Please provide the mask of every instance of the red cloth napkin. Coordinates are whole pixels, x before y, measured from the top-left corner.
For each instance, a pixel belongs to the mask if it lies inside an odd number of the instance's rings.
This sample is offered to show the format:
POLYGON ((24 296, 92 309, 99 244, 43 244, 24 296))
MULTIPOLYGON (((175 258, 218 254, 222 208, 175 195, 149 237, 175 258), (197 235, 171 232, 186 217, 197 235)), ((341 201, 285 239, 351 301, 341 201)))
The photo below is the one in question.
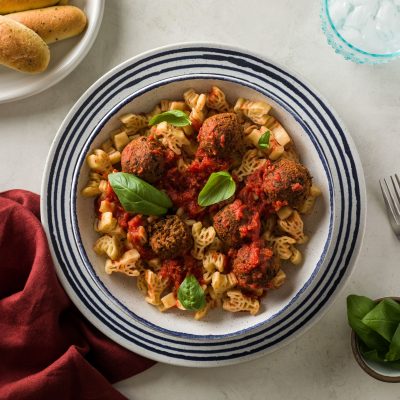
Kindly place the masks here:
POLYGON ((21 189, 0 193, 0 399, 38 399, 42 400, 85 399, 97 399, 118 400, 126 398, 113 388, 110 383, 125 379, 150 367, 154 363, 127 350, 108 339, 86 320, 70 301, 57 279, 44 232, 39 219, 39 196, 21 189))

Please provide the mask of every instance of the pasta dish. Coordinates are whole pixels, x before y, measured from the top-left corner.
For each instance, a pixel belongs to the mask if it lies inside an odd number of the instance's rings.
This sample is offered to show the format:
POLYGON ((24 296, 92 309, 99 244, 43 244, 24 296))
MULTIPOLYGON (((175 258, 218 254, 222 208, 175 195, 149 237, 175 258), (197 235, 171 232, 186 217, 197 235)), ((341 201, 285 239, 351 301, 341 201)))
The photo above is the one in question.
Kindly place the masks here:
POLYGON ((259 312, 261 299, 269 291, 279 288, 285 281, 288 264, 301 265, 303 257, 299 246, 307 242, 308 236, 304 233, 302 215, 311 213, 316 199, 322 193, 313 183, 309 171, 300 161, 291 137, 278 120, 270 114, 272 107, 266 102, 239 98, 231 105, 222 90, 213 85, 207 93, 197 93, 192 88, 183 93, 183 99, 163 100, 149 113, 136 114, 130 113, 119 117, 121 124, 99 148, 94 149, 86 158, 90 170, 88 182, 81 192, 84 197, 94 197, 96 217, 94 228, 100 235, 93 248, 96 253, 105 257, 105 270, 107 274, 121 273, 136 280, 138 289, 143 292, 146 302, 163 311, 178 308, 193 313, 195 319, 201 319, 211 310, 218 307, 231 312, 246 311, 253 315, 259 312))

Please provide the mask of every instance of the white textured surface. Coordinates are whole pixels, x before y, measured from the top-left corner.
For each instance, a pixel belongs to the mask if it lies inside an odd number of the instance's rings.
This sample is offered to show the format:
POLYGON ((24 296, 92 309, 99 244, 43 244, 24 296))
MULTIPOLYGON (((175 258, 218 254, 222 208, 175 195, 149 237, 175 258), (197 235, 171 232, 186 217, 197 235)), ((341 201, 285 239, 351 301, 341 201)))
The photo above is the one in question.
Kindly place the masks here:
POLYGON ((2 141, 0 163, 0 190, 22 187, 39 193, 42 172, 49 147, 58 127, 71 106, 88 86, 110 68, 131 56, 154 47, 180 41, 217 41, 240 46, 270 57, 303 75, 333 105, 353 136, 361 156, 367 181, 368 209, 367 231, 356 269, 345 289, 321 321, 299 339, 281 350, 252 362, 236 366, 205 370, 179 368, 160 364, 141 374, 116 385, 129 399, 231 399, 305 399, 400 399, 399 385, 377 382, 364 373, 352 359, 344 300, 348 293, 364 294, 372 297, 399 294, 400 270, 400 247, 388 225, 377 182, 379 177, 400 170, 400 61, 377 67, 353 65, 335 54, 327 44, 319 26, 319 0, 250 0, 244 1, 180 0, 120 0, 107 2, 102 28, 97 40, 87 57, 69 77, 44 93, 16 103, 0 105, 0 133, 2 141))

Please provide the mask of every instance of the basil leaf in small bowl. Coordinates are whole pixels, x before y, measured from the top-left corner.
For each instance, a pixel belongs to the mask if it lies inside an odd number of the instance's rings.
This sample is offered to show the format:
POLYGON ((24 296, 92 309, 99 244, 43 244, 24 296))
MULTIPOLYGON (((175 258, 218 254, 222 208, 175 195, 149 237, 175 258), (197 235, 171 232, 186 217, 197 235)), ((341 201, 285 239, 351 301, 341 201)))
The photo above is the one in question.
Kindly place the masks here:
POLYGON ((155 125, 165 121, 166 122, 174 126, 180 127, 184 126, 191 125, 191 121, 186 113, 180 110, 171 110, 160 114, 158 114, 152 117, 149 122, 149 126, 155 125))
POLYGON ((258 147, 262 149, 268 149, 270 145, 270 137, 271 133, 270 130, 267 129, 260 137, 258 141, 258 147))
POLYGON ((350 295, 347 298, 347 314, 350 327, 356 332, 358 336, 369 348, 378 350, 379 351, 386 351, 388 346, 388 342, 376 332, 368 326, 363 323, 362 320, 376 305, 374 301, 364 296, 350 295))
POLYGON ((376 332, 385 339, 390 342, 396 330, 400 323, 400 304, 391 299, 385 299, 380 301, 376 306, 363 317, 362 322, 365 326, 366 325, 376 332))
POLYGON ((178 290, 178 299, 185 309, 192 311, 196 311, 200 310, 205 307, 206 303, 205 294, 199 283, 194 275, 188 275, 181 284, 178 290))
POLYGON ((400 324, 399 324, 392 338, 389 349, 385 356, 386 361, 395 361, 397 360, 400 366, 400 324))
POLYGON ((352 328, 351 343, 354 356, 361 368, 371 376, 379 380, 387 382, 400 382, 400 298, 388 298, 373 300, 363 296, 350 295, 347 299, 347 310, 349 323, 352 328))
POLYGON ((126 211, 130 212, 139 213, 145 215, 163 215, 167 213, 168 208, 172 207, 172 203, 168 195, 143 180, 132 174, 120 172, 108 174, 108 179, 121 204, 126 211))
POLYGON ((224 171, 219 171, 221 172, 212 173, 209 178, 207 182, 200 192, 198 198, 198 204, 203 207, 209 206, 231 198, 234 194, 236 190, 236 184, 232 177, 228 172, 224 171))

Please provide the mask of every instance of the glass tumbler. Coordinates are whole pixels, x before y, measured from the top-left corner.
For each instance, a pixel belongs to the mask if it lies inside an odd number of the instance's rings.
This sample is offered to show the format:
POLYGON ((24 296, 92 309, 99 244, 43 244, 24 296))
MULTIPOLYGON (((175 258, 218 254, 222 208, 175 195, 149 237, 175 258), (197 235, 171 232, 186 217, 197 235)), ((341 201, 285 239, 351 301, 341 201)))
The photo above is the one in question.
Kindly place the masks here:
POLYGON ((373 64, 384 63, 395 59, 400 56, 400 0, 322 0, 321 15, 322 29, 326 36, 328 43, 332 46, 336 53, 341 54, 345 59, 360 64, 373 64))

